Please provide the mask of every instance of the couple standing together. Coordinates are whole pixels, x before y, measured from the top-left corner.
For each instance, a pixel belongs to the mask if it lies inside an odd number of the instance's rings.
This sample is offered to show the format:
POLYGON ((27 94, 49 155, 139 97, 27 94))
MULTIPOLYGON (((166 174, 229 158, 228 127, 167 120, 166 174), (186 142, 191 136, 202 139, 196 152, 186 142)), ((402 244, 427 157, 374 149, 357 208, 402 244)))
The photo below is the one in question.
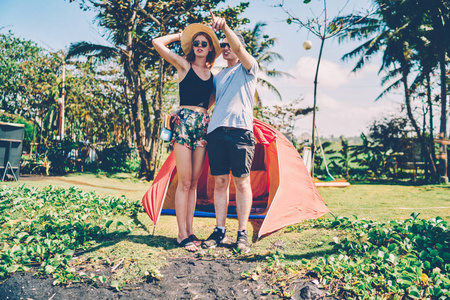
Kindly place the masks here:
POLYGON ((224 18, 215 17, 211 11, 212 22, 210 28, 200 24, 191 24, 181 33, 171 34, 154 39, 153 44, 160 55, 177 69, 179 82, 180 108, 176 113, 173 142, 178 179, 178 184, 175 196, 175 204, 178 227, 177 244, 189 251, 196 251, 201 246, 205 248, 213 248, 226 241, 226 220, 229 198, 230 169, 236 188, 236 200, 238 220, 237 249, 246 254, 250 249, 246 229, 252 203, 252 193, 250 181, 250 171, 256 143, 253 134, 253 99, 256 86, 258 66, 256 61, 245 49, 245 43, 241 34, 230 29, 224 18), (193 229, 193 219, 197 195, 197 184, 203 168, 207 149, 211 174, 215 178, 214 195, 214 202, 216 217, 216 227, 208 239, 202 242, 195 236, 193 229), (211 69, 220 52, 228 66, 213 76, 211 69), (180 56, 169 50, 166 46, 180 40, 185 56, 180 56), (221 30, 225 36, 221 44, 213 31, 221 30), (207 110, 215 102, 214 114, 210 119, 207 110))

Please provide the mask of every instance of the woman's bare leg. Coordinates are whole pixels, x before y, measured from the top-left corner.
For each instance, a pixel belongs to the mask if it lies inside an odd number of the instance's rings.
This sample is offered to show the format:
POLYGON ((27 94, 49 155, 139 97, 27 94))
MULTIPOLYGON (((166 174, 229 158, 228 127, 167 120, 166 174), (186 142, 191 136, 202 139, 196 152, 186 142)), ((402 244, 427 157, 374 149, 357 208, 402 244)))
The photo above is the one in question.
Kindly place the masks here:
POLYGON ((186 221, 186 227, 188 235, 194 234, 193 227, 193 221, 197 196, 197 189, 198 181, 201 175, 203 168, 206 152, 206 147, 197 147, 192 153, 192 166, 191 187, 188 199, 188 208, 186 221))
MULTIPOLYGON (((178 228, 178 233, 177 242, 180 242, 189 237, 186 226, 188 218, 188 210, 189 212, 188 204, 189 194, 191 189, 192 173, 192 151, 186 147, 175 142, 174 147, 174 151, 176 163, 178 179, 178 183, 175 195, 175 205, 178 228)), ((195 251, 199 249, 194 245, 184 247, 190 251, 195 251)))

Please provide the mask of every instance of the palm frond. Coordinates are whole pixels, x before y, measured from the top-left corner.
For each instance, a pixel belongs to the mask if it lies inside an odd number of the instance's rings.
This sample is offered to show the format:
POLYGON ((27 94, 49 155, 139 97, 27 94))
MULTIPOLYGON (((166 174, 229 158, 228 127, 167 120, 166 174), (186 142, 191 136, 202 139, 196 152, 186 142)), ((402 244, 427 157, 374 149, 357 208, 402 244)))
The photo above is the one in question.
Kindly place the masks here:
POLYGON ((275 86, 266 80, 261 78, 258 78, 257 81, 260 85, 267 88, 271 91, 276 93, 280 100, 282 100, 282 97, 280 93, 275 86))
POLYGON ((267 63, 267 64, 271 63, 275 60, 279 60, 283 61, 284 60, 282 56, 279 54, 275 52, 265 52, 265 53, 258 57, 257 61, 259 64, 263 63, 267 63))
POLYGON ((263 66, 260 70, 265 74, 270 77, 282 77, 284 76, 290 78, 295 78, 294 76, 286 72, 280 71, 274 69, 270 70, 264 67, 263 66))
POLYGON ((70 47, 66 58, 69 59, 73 57, 75 58, 84 56, 87 57, 94 57, 102 61, 106 61, 110 60, 115 57, 119 56, 120 54, 118 49, 112 47, 84 42, 79 42, 77 43, 73 43, 70 47))
POLYGON ((351 59, 359 55, 361 55, 361 53, 364 53, 371 43, 372 40, 370 40, 357 47, 351 51, 347 53, 342 56, 341 60, 346 61, 351 59))
POLYGON ((382 78, 381 83, 382 86, 384 86, 387 82, 400 75, 401 75, 401 68, 395 68, 393 69, 388 71, 386 75, 382 78))
POLYGON ((380 18, 379 14, 367 14, 363 15, 351 14, 353 15, 341 16, 333 19, 332 23, 335 27, 340 28, 340 32, 338 35, 339 41, 350 40, 360 40, 377 34, 381 30, 380 28, 384 26, 384 22, 382 18, 380 18))
POLYGON ((254 101, 257 106, 262 107, 261 97, 260 99, 259 94, 259 93, 257 89, 255 89, 254 101))
POLYGON ((399 79, 393 83, 381 93, 380 94, 375 100, 376 101, 377 101, 393 90, 398 88, 401 84, 401 78, 399 79))

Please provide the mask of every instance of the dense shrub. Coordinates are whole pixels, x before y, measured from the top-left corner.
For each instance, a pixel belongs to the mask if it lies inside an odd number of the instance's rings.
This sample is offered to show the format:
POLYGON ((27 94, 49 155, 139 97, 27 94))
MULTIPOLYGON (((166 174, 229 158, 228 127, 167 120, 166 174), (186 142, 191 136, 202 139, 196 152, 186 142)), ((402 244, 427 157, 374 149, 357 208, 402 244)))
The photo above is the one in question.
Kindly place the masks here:
POLYGON ((47 157, 50 162, 50 173, 55 174, 61 175, 67 172, 72 170, 73 166, 68 158, 68 156, 71 150, 77 147, 77 143, 70 140, 64 140, 62 141, 53 141, 51 145, 48 148, 46 153, 47 157))
POLYGON ((99 168, 104 171, 109 172, 118 172, 129 171, 129 166, 127 163, 127 161, 131 156, 132 149, 128 145, 127 143, 123 142, 124 143, 109 146, 98 152, 99 168))

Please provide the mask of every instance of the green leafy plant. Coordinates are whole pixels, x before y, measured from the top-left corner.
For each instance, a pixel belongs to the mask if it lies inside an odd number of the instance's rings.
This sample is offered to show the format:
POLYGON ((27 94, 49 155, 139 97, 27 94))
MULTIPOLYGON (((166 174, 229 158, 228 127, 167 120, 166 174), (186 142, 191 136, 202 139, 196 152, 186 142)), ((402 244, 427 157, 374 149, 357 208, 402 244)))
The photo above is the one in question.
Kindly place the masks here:
POLYGON ((68 189, 56 188, 49 186, 40 191, 28 188, 23 185, 16 188, 10 188, 6 186, 0 186, 0 226, 2 230, 0 237, 0 258, 0 278, 5 278, 9 274, 19 271, 28 271, 32 267, 38 267, 38 273, 52 275, 55 279, 55 284, 82 280, 69 268, 69 263, 76 252, 90 249, 93 245, 106 238, 107 234, 129 232, 133 226, 132 221, 126 225, 116 218, 120 215, 135 216, 142 208, 138 202, 130 202, 124 197, 109 197, 101 198, 94 193, 86 193, 74 187, 68 189))
POLYGON ((438 217, 430 220, 420 220, 415 212, 407 221, 392 221, 386 224, 363 220, 344 218, 340 217, 333 220, 319 221, 318 226, 348 231, 352 234, 341 239, 335 238, 333 243, 336 254, 326 255, 318 260, 317 264, 309 264, 310 268, 322 276, 323 285, 328 285, 338 278, 344 280, 338 294, 350 294, 354 297, 362 299, 371 299, 382 298, 388 295, 391 297, 405 295, 414 299, 430 298, 437 299, 447 299, 450 295, 450 281, 447 275, 450 270, 450 255, 448 251, 450 247, 450 233, 448 223, 438 217))

